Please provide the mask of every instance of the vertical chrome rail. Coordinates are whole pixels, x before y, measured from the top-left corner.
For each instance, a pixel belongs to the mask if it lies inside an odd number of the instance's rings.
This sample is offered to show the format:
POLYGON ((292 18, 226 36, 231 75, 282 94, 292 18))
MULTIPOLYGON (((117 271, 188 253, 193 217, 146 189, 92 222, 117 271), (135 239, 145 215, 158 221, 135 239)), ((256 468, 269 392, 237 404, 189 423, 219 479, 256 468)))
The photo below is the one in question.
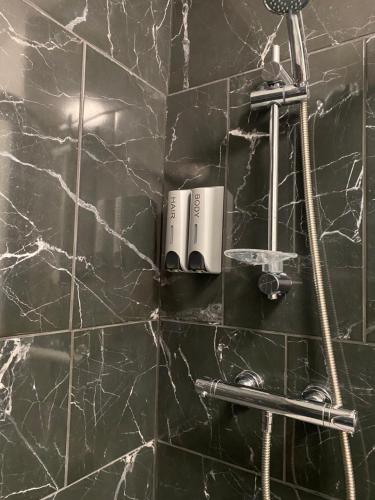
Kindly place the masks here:
POLYGON ((270 178, 269 199, 268 216, 269 220, 268 225, 268 250, 277 251, 278 241, 278 190, 279 168, 279 106, 276 104, 272 104, 270 111, 270 178))

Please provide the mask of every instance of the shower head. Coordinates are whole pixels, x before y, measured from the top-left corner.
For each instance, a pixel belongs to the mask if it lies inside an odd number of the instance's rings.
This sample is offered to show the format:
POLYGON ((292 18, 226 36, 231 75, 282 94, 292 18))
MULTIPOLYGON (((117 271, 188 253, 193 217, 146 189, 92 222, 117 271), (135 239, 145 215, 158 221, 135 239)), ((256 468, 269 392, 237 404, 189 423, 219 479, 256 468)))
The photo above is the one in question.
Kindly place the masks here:
POLYGON ((286 15, 288 27, 290 54, 292 62, 292 67, 293 77, 296 85, 306 85, 309 77, 308 70, 305 33, 302 16, 302 9, 308 4, 309 0, 264 0, 264 3, 267 9, 272 12, 279 15, 286 15))
POLYGON ((264 0, 265 5, 267 9, 276 14, 281 15, 288 14, 286 13, 292 12, 294 13, 300 11, 308 4, 309 0, 264 0))

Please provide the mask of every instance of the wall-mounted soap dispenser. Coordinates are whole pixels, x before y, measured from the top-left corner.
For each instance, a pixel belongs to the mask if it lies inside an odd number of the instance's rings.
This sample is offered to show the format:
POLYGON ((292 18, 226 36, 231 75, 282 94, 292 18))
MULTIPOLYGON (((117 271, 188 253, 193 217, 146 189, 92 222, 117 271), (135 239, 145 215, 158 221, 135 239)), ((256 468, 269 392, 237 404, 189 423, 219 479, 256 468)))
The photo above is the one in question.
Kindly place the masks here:
POLYGON ((189 222, 191 190, 175 190, 169 192, 168 197, 167 228, 166 234, 165 257, 165 266, 168 271, 178 272, 179 271, 188 271, 187 261, 189 222))
POLYGON ((188 257, 188 267, 190 271, 215 274, 221 274, 222 249, 223 210, 224 190, 222 186, 205 188, 196 188, 191 191, 190 216, 188 257))

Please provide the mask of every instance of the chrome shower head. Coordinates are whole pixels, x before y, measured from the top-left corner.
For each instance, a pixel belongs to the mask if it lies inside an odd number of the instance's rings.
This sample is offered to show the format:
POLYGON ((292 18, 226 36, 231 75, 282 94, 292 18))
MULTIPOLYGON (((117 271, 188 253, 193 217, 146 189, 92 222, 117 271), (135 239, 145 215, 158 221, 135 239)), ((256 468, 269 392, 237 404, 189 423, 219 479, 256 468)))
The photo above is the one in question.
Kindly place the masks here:
POLYGON ((288 27, 290 53, 292 62, 293 77, 296 85, 305 85, 308 81, 308 69, 306 47, 306 41, 302 15, 302 9, 308 4, 309 0, 264 0, 264 3, 267 9, 272 12, 279 15, 286 15, 288 27))
POLYGON ((289 11, 294 13, 300 11, 308 4, 309 0, 264 0, 265 5, 267 9, 276 14, 281 15, 287 14, 289 11))

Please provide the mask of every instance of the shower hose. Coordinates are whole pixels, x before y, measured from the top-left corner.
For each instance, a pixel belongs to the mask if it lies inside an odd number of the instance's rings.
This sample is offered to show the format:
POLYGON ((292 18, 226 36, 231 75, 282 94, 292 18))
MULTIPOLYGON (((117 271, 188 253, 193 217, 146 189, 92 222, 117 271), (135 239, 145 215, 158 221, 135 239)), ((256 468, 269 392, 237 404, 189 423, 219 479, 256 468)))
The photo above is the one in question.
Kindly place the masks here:
MULTIPOLYGON (((334 406, 342 407, 342 399, 334 353, 326 299, 318 238, 312 178, 308 118, 308 102, 303 102, 300 106, 301 138, 303 166, 304 187, 310 249, 312 258, 313 274, 319 312, 324 347, 334 406)), ((272 415, 266 412, 263 433, 262 466, 262 484, 263 500, 271 500, 270 485, 270 459, 272 424, 272 415)), ((346 494, 347 500, 356 500, 356 492, 349 437, 347 433, 341 432, 340 434, 346 484, 346 494)))

